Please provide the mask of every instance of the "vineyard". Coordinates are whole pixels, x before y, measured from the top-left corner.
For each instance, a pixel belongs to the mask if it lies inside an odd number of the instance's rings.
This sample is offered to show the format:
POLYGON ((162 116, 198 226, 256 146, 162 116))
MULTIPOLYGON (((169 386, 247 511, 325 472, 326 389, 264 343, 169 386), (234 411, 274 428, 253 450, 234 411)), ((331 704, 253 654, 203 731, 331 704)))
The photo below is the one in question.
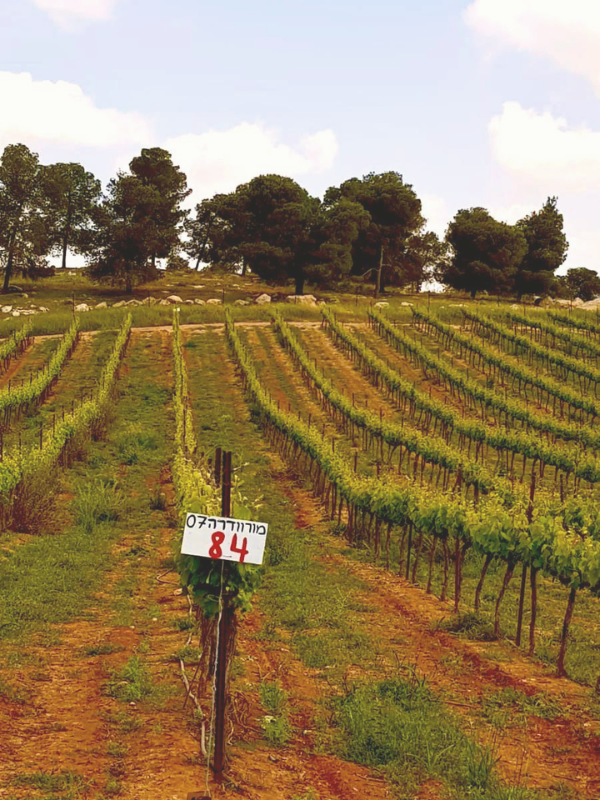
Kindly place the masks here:
POLYGON ((596 800, 600 793, 600 323, 589 313, 484 303, 453 304, 446 299, 377 304, 356 301, 304 308, 285 303, 264 307, 173 307, 149 324, 148 309, 119 309, 106 318, 56 313, 4 330, 0 351, 0 797, 14 799, 139 798, 233 797, 267 800, 331 800, 354 797, 436 800, 596 800), (187 514, 220 516, 226 484, 232 517, 269 523, 264 564, 244 563, 245 545, 234 536, 235 565, 179 552, 187 514), (224 783, 213 780, 214 682, 225 614, 229 653, 224 783), (222 471, 222 453, 232 452, 231 483, 222 471))

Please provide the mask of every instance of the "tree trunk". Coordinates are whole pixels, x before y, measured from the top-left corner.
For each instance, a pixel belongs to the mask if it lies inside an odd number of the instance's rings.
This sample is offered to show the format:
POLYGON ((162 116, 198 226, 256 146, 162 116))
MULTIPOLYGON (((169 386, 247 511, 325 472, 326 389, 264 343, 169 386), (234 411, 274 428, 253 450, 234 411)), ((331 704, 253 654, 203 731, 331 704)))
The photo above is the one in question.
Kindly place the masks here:
POLYGON ((480 608, 480 600, 481 594, 483 587, 485 578, 490 565, 493 558, 494 557, 490 555, 486 555, 480 578, 478 584, 476 588, 474 604, 475 611, 478 612, 480 608))
POLYGON ((14 258, 14 238, 9 247, 9 253, 5 270, 3 288, 2 292, 7 294, 10 284, 10 280, 12 273, 14 258))
POLYGON ((63 238, 62 255, 62 263, 61 265, 62 269, 66 269, 66 263, 68 244, 68 236, 66 232, 63 238))
POLYGON ((384 252, 384 248, 383 243, 381 243, 380 252, 380 256, 379 265, 377 270, 375 288, 374 293, 374 297, 377 298, 381 290, 382 278, 383 264, 384 252))
POLYGON ((568 601, 567 608, 563 624, 559 654, 557 662, 557 673, 559 677, 563 677, 566 675, 565 664, 564 666, 568 637, 569 630, 574 608, 576 593, 576 588, 571 588, 568 601))
POLYGON ((295 282, 295 295, 303 295, 304 293, 305 278, 304 274, 296 275, 295 282))
POLYGON ((242 270, 241 275, 243 278, 246 274, 247 270, 247 261, 245 257, 243 257, 242 270))
POLYGON ((520 591, 518 614, 516 637, 515 642, 517 646, 521 646, 521 640, 523 620, 525 597, 525 593, 528 568, 526 564, 523 564, 520 591))
POLYGON ((514 563, 509 562, 506 571, 501 589, 498 596, 495 610, 494 629, 494 636, 499 639, 500 635, 500 606, 514 572, 514 563))
POLYGON ((531 613, 529 633, 529 648, 528 653, 531 657, 534 655, 535 645, 535 631, 537 611, 537 570, 532 565, 530 575, 531 597, 531 613))

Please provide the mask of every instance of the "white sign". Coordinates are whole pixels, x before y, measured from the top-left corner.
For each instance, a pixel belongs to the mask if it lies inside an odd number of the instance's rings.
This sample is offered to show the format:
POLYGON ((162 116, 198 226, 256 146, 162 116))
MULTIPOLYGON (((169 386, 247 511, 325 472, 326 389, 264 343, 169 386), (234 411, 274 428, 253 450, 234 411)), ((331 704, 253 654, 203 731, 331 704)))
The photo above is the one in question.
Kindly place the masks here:
POLYGON ((254 564, 262 564, 268 528, 267 524, 229 518, 210 517, 201 514, 187 513, 181 550, 182 554, 198 556, 212 559, 254 564))

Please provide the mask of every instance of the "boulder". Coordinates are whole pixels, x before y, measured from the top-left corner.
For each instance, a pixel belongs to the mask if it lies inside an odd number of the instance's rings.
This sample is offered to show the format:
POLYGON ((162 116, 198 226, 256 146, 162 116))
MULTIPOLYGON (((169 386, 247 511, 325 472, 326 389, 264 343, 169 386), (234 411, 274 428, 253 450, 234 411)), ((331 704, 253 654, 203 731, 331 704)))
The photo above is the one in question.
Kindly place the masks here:
POLYGON ((176 295, 171 295, 166 298, 166 299, 168 303, 173 304, 180 304, 183 302, 181 298, 182 297, 180 297, 176 295))
POLYGON ((120 301, 111 306, 114 308, 121 308, 126 306, 126 301, 120 301))
POLYGON ((150 296, 145 298, 141 301, 142 306, 143 305, 149 306, 155 304, 159 301, 155 298, 150 296))
POLYGON ((166 299, 161 299, 158 304, 162 306, 166 306, 170 305, 169 301, 166 299))
POLYGON ((250 304, 249 301, 241 299, 237 299, 234 303, 235 306, 247 306, 250 304))
POLYGON ((185 300, 185 304, 188 305, 194 305, 194 301, 190 299, 186 299, 188 300, 185 300))
POLYGON ((39 306, 39 311, 43 313, 49 312, 49 310, 47 307, 39 306))
POLYGON ((382 308, 387 307, 389 306, 389 302, 385 301, 380 301, 374 304, 375 309, 376 308, 382 308))
POLYGON ((81 303, 77 305, 76 305, 74 310, 76 311, 74 312, 86 312, 90 310, 90 306, 86 303, 81 303))
POLYGON ((103 302, 98 303, 95 307, 96 310, 109 308, 106 301, 101 301, 103 302))
POLYGON ((579 307, 582 309, 590 310, 594 310, 600 307, 600 296, 589 301, 582 303, 579 307))
MULTIPOLYGON (((414 304, 410 302, 406 301, 404 301, 400 303, 400 306, 407 307, 412 307, 414 304)), ((457 307, 461 307, 465 304, 457 304, 457 307)))
POLYGON ((142 304, 140 300, 136 299, 132 299, 130 300, 125 302, 125 305, 129 307, 134 306, 139 306, 142 304))
POLYGON ((193 285, 193 288, 200 289, 204 288, 204 284, 197 284, 193 285))
POLYGON ((286 298, 287 302, 304 305, 314 306, 317 302, 315 296, 308 294, 310 295, 290 295, 286 298))
POLYGON ((12 306, 4 305, 6 306, 2 306, 0 310, 1 310, 2 313, 10 313, 13 309, 13 307, 12 306))
POLYGON ((263 293, 256 298, 255 303, 260 305, 264 304, 272 302, 271 301, 271 296, 265 293, 263 293))
POLYGON ((197 298, 195 299, 194 300, 194 304, 199 305, 204 305, 205 303, 205 301, 203 299, 197 298))
POLYGON ((21 312, 17 310, 13 310, 11 313, 12 316, 15 317, 19 317, 21 312))
POLYGON ((208 300, 207 299, 206 304, 213 305, 218 305, 222 304, 222 300, 217 298, 212 298, 208 300))
POLYGON ((574 307, 578 307, 582 306, 584 302, 581 298, 578 297, 572 300, 572 306, 574 307))

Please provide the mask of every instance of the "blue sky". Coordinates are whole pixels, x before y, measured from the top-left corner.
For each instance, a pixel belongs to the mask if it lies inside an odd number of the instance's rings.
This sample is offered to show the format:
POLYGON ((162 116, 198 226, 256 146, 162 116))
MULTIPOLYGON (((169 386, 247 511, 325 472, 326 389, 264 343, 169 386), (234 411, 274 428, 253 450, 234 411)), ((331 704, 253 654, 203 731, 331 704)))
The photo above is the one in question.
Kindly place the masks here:
POLYGON ((548 195, 557 194, 571 245, 567 265, 600 269, 600 238, 597 221, 600 180, 600 4, 592 0, 434 0, 427 2, 374 0, 368 5, 347 0, 292 0, 209 3, 186 0, 3 0, 0 10, 0 146, 21 140, 39 152, 43 161, 79 160, 105 181, 144 146, 165 145, 188 175, 197 201, 267 171, 289 174, 316 195, 351 176, 397 169, 421 196, 431 227, 440 233, 459 208, 482 205, 509 223, 541 205, 548 195))

